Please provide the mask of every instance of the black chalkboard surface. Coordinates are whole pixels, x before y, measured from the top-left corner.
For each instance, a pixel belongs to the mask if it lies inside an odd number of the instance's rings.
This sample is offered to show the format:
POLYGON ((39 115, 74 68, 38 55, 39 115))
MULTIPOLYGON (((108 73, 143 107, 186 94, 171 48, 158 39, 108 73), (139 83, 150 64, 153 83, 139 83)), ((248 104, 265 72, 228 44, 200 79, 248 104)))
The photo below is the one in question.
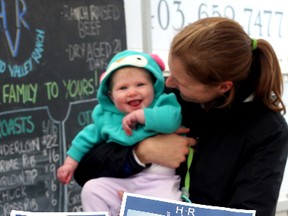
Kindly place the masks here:
POLYGON ((56 170, 64 160, 66 151, 77 132, 91 122, 91 112, 97 103, 96 98, 99 75, 105 70, 107 63, 117 52, 126 49, 126 33, 123 1, 116 0, 0 0, 0 143, 0 215, 10 215, 11 209, 30 211, 81 211, 80 194, 80 187, 73 181, 65 187, 56 180, 56 170))

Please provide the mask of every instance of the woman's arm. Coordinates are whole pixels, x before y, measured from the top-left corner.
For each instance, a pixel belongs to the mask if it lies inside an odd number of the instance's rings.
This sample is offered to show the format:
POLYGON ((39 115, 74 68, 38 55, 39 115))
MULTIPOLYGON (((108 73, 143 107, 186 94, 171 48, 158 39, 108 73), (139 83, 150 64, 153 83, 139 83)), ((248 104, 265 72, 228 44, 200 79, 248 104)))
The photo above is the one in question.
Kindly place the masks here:
MULTIPOLYGON (((141 171, 146 168, 137 163, 133 154, 133 147, 127 147, 114 143, 108 143, 110 144, 102 143, 104 144, 97 145, 86 154, 79 164, 75 172, 74 177, 77 183, 81 186, 83 186, 85 182, 93 178, 104 177, 116 177, 121 178, 128 177, 141 171)), ((187 137, 176 134, 159 135, 148 138, 136 145, 134 152, 141 162, 147 165, 151 163, 158 163, 165 166, 173 168, 177 168, 181 162, 185 161, 187 155, 189 151, 188 147, 193 145, 197 142, 192 138, 187 137)), ((186 128, 181 128, 176 132, 182 134, 186 133, 190 130, 186 128)))
POLYGON ((82 187, 85 183, 87 181, 94 178, 105 177, 112 177, 123 178, 132 175, 141 171, 145 168, 137 163, 133 155, 133 147, 129 147, 117 144, 118 143, 101 143, 103 144, 96 145, 83 157, 74 173, 74 178, 77 183, 82 187))
POLYGON ((182 162, 186 161, 186 156, 189 152, 189 147, 196 145, 196 139, 180 135, 181 134, 185 134, 189 132, 189 128, 179 128, 176 133, 170 134, 162 134, 146 139, 138 144, 134 149, 137 156, 142 163, 147 164, 152 163, 156 163, 172 168, 178 168, 182 162))
POLYGON ((229 203, 229 207, 240 208, 253 209, 257 210, 256 214, 260 216, 270 216, 275 215, 275 210, 283 176, 287 159, 288 149, 288 128, 286 123, 276 125, 270 122, 270 128, 266 129, 266 133, 261 134, 261 136, 255 136, 253 140, 250 143, 251 147, 250 156, 248 153, 250 160, 247 161, 239 171, 233 184, 235 188, 233 195, 229 203))

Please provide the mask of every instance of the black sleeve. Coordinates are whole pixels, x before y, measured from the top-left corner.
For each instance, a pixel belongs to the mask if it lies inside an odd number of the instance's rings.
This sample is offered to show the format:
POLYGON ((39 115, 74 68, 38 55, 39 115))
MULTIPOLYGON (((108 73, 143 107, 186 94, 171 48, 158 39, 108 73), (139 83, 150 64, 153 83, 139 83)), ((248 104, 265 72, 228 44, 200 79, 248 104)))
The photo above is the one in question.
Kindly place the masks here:
POLYGON ((276 126, 270 122, 272 132, 262 133, 262 134, 254 138, 256 140, 261 140, 257 143, 262 143, 253 151, 251 150, 253 156, 247 163, 238 174, 237 180, 235 182, 235 190, 229 205, 230 207, 237 208, 253 209, 257 210, 256 215, 259 216, 271 216, 275 215, 276 206, 281 184, 282 181, 288 154, 288 128, 286 123, 276 126))
POLYGON ((82 187, 85 183, 87 181, 94 178, 105 177, 114 177, 121 178, 128 177, 141 171, 145 168, 141 166, 136 162, 132 152, 133 147, 122 146, 118 144, 114 143, 101 143, 103 144, 96 145, 83 157, 74 173, 74 178, 77 183, 82 187))

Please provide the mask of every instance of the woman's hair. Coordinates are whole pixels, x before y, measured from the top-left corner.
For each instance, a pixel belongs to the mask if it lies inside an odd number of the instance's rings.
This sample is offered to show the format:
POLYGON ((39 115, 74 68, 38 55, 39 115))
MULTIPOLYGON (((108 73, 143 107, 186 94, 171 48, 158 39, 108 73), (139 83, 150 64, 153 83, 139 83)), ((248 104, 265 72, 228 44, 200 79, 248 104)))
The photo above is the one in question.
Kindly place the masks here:
POLYGON ((172 42, 170 50, 170 55, 174 58, 176 58, 182 62, 186 71, 194 78, 204 84, 211 86, 217 85, 224 81, 233 81, 233 88, 227 93, 225 102, 221 107, 229 106, 233 101, 236 94, 239 94, 239 88, 242 92, 243 85, 250 85, 254 92, 254 100, 261 102, 270 109, 277 112, 285 111, 285 107, 281 98, 283 89, 283 84, 282 75, 277 57, 271 45, 266 41, 262 39, 254 40, 249 37, 238 23, 228 18, 213 17, 201 19, 187 26, 175 36, 172 42), (245 80, 251 80, 248 82, 245 80))

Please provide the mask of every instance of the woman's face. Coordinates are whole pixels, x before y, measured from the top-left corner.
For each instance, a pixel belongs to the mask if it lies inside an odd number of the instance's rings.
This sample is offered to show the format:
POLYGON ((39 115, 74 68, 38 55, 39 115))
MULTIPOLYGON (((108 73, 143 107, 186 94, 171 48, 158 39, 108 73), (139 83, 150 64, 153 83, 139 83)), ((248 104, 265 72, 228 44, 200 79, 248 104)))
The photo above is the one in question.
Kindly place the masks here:
POLYGON ((167 79, 166 82, 166 86, 171 88, 175 88, 179 90, 182 98, 183 100, 192 102, 197 103, 205 104, 209 103, 213 101, 221 95, 223 94, 220 84, 219 86, 209 86, 202 83, 201 83, 195 79, 188 75, 183 65, 179 59, 169 57, 169 62, 168 62, 171 74, 170 75, 167 79))

